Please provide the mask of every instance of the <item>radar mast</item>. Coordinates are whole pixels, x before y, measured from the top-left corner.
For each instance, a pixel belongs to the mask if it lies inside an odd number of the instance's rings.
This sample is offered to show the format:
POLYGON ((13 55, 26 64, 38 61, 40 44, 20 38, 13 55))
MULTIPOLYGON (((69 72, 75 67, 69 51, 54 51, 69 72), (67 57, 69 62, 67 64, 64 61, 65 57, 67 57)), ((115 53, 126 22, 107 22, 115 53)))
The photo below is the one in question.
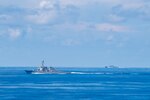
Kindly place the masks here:
POLYGON ((44 59, 42 62, 42 66, 40 67, 44 67, 44 59))

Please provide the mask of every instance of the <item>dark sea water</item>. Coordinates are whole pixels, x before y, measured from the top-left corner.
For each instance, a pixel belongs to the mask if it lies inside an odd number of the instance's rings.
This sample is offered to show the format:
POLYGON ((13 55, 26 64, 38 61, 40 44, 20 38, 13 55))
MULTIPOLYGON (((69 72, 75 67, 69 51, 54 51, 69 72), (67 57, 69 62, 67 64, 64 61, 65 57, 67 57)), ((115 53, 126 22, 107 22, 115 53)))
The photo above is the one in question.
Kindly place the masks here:
POLYGON ((0 70, 0 100, 150 100, 150 69, 146 68, 141 68, 137 69, 131 68, 128 69, 126 68, 111 69, 97 68, 56 68, 63 71, 74 72, 74 74, 49 74, 45 75, 39 74, 29 75, 24 72, 25 69, 31 69, 33 68, 11 67, 1 67, 0 70))

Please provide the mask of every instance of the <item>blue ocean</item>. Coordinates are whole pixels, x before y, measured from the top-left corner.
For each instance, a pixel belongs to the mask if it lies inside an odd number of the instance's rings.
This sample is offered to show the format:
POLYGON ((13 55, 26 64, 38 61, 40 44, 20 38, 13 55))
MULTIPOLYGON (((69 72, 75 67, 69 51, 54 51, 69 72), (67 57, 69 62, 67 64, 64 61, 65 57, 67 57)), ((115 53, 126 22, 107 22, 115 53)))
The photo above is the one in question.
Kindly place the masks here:
POLYGON ((148 68, 56 68, 56 69, 68 72, 72 72, 72 74, 27 74, 23 71, 29 69, 33 69, 35 68, 27 67, 1 67, 0 70, 0 100, 150 100, 150 69, 148 68))

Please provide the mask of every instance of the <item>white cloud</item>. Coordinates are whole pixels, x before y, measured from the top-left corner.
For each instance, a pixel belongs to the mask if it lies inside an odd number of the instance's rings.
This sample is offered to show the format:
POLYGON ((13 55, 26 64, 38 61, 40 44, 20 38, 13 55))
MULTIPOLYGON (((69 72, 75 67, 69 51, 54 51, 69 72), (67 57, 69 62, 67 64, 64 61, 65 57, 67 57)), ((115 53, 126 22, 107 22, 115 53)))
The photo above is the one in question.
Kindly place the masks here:
MULTIPOLYGON (((128 3, 129 5, 129 2, 127 2, 131 0, 128 0, 124 1, 122 0, 60 0, 60 4, 63 6, 72 5, 80 7, 82 6, 94 4, 103 4, 101 5, 106 4, 104 5, 111 6, 109 5, 114 6, 121 4, 127 4, 128 3)), ((134 0, 131 2, 135 2, 138 0, 134 0)))
POLYGON ((39 6, 42 8, 44 8, 46 5, 47 7, 47 5, 49 2, 45 0, 44 0, 40 2, 39 6))
POLYGON ((112 35, 110 35, 105 39, 110 42, 114 40, 114 36, 112 35))
POLYGON ((113 6, 120 5, 126 5, 126 7, 129 6, 137 7, 148 2, 149 2, 149 0, 145 1, 147 0, 26 0, 22 1, 18 0, 14 0, 14 2, 11 2, 11 0, 4 0, 6 1, 2 1, 0 4, 2 6, 8 6, 10 5, 22 7, 29 8, 47 7, 50 6, 48 7, 53 7, 53 5, 57 3, 58 4, 62 7, 69 6, 67 5, 72 5, 80 7, 93 4, 99 4, 111 7, 113 6))
POLYGON ((0 17, 0 22, 4 22, 5 24, 5 22, 10 23, 13 19, 13 17, 9 15, 5 14, 1 14, 0 17))
POLYGON ((150 3, 150 2, 145 2, 147 1, 141 0, 60 0, 60 3, 61 7, 65 7, 69 5, 72 5, 78 7, 82 7, 92 5, 94 4, 103 5, 108 8, 111 8, 119 5, 122 6, 123 9, 125 10, 129 10, 138 9, 146 6, 148 4, 146 3, 150 3))
POLYGON ((144 7, 145 7, 146 3, 138 0, 139 1, 127 1, 122 4, 121 4, 123 9, 126 10, 131 10, 140 9, 144 7))
POLYGON ((56 4, 58 3, 56 1, 58 0, 41 0, 40 4, 39 2, 39 7, 42 8, 51 8, 51 9, 55 7, 55 3, 56 4))
MULTIPOLYGON (((27 15, 27 18, 28 20, 37 24, 46 24, 52 21, 54 22, 56 17, 56 21, 58 17, 59 18, 63 20, 67 20, 64 18, 67 18, 69 16, 74 16, 72 15, 65 15, 64 10, 66 9, 63 9, 71 5, 72 6, 74 6, 78 8, 83 8, 85 9, 90 7, 91 6, 97 5, 98 6, 102 5, 102 8, 107 9, 109 9, 111 11, 113 7, 120 6, 122 10, 134 10, 141 11, 138 9, 143 9, 145 6, 146 4, 147 3, 141 0, 109 0, 42 0, 40 1, 36 1, 38 2, 37 9, 37 13, 35 14, 27 15), (59 8, 56 8, 56 4, 57 6, 59 8), (60 15, 61 17, 61 18, 59 17, 60 15), (103 7, 104 6, 106 7, 103 7)), ((111 21, 115 22, 119 22, 125 19, 124 18, 118 15, 113 14, 109 14, 108 16, 108 20, 111 21)), ((81 10, 79 10, 79 13, 82 13, 81 10)), ((76 17, 80 17, 79 15, 76 17)), ((89 13, 91 13, 90 11, 89 13)), ((111 13, 113 13, 112 11, 111 13)), ((72 20, 74 20, 73 18, 72 20)))
POLYGON ((39 24, 46 24, 54 20, 57 16, 57 11, 55 7, 56 1, 57 0, 43 0, 39 2, 39 5, 37 5, 36 13, 28 15, 27 16, 27 20, 28 20, 34 23, 39 24))
POLYGON ((84 23, 64 23, 62 24, 55 25, 52 27, 59 29, 70 29, 76 31, 80 31, 85 30, 90 26, 88 24, 84 23))
POLYGON ((79 7, 81 7, 94 4, 103 4, 101 5, 106 4, 109 5, 107 4, 115 5, 120 3, 120 0, 60 0, 60 2, 61 6, 66 7, 64 6, 73 5, 79 7))
POLYGON ((21 36, 21 31, 18 29, 10 29, 12 28, 8 29, 8 34, 10 38, 15 39, 16 39, 21 36))
POLYGON ((107 16, 109 21, 115 22, 119 22, 125 20, 125 18, 114 14, 109 14, 111 15, 107 16))
MULTIPOLYGON (((34 4, 33 5, 33 9, 31 5, 30 7, 31 9, 27 9, 27 12, 29 11, 29 13, 24 13, 26 17, 29 22, 26 23, 30 25, 30 22, 37 24, 43 24, 43 26, 41 27, 51 27, 48 29, 43 31, 46 33, 52 33, 50 29, 52 29, 57 35, 57 31, 60 35, 60 33, 66 34, 64 35, 72 37, 77 36, 71 34, 76 34, 80 37, 86 37, 89 35, 90 39, 92 35, 96 37, 95 32, 96 34, 97 30, 102 33, 107 34, 107 32, 126 32, 130 31, 128 27, 127 26, 119 25, 119 23, 115 24, 109 23, 104 23, 109 21, 116 22, 120 22, 124 20, 124 16, 122 17, 121 15, 115 14, 112 11, 112 7, 118 6, 119 5, 121 6, 123 10, 138 9, 142 8, 142 7, 146 4, 142 2, 142 0, 93 0, 37 0, 37 3, 33 3, 33 0, 32 1, 30 5, 34 4), (101 23, 97 24, 100 20, 101 18, 97 17, 99 19, 93 19, 92 20, 91 16, 85 16, 87 15, 85 14, 89 15, 93 12, 89 11, 83 13, 87 13, 82 15, 82 11, 85 11, 87 8, 90 9, 90 7, 92 7, 97 6, 96 8, 103 9, 107 11, 104 14, 99 11, 99 12, 102 16, 106 16, 107 20, 106 20, 101 23), (67 16, 72 16, 77 15, 78 18, 78 14, 75 13, 74 15, 72 8, 69 13, 67 13, 68 5, 70 8, 70 4, 71 5, 76 8, 77 6, 77 13, 79 12, 79 17, 77 20, 73 21, 75 18, 69 17, 67 16), (47 24, 51 22, 56 24, 51 24, 51 26, 45 25, 44 24, 47 24), (79 8, 80 8, 83 7, 83 10, 78 9, 79 8), (91 19, 89 22, 90 17, 91 19), (81 12, 81 17, 80 15, 81 12)), ((9 29, 9 36, 12 38, 17 38, 21 35, 21 31, 18 29, 9 29)), ((35 29, 39 26, 34 25, 35 28, 27 30, 27 33, 29 30, 29 34, 32 34, 35 30, 39 30, 41 35, 42 29, 35 29)), ((65 41, 65 44, 79 44, 75 41, 70 39, 65 41)), ((2 15, 1 17, 0 15, 0 19, 7 19, 8 16, 2 15)), ((109 42, 110 41, 113 40, 114 37, 111 36, 107 38, 109 42)), ((55 38, 47 38, 47 40, 54 40, 55 38)), ((148 13, 150 11, 146 9, 148 13)), ((100 36, 99 34, 97 37, 100 36)), ((55 37, 55 33, 54 35, 54 37, 55 37)))
POLYGON ((6 20, 12 18, 8 15, 2 14, 0 16, 0 20, 6 20))
POLYGON ((39 24, 46 24, 50 22, 51 20, 52 22, 54 18, 55 20, 56 15, 55 11, 50 11, 48 12, 41 12, 37 14, 32 15, 28 15, 27 18, 28 20, 34 23, 39 24))
POLYGON ((127 27, 119 25, 116 25, 108 23, 104 23, 100 24, 96 24, 96 29, 100 31, 109 32, 125 32, 130 30, 127 28, 127 27))
POLYGON ((61 29, 65 30, 70 29, 74 31, 84 31, 92 29, 93 30, 94 29, 95 31, 95 29, 100 31, 109 32, 126 32, 130 30, 128 27, 120 25, 117 25, 109 23, 103 23, 95 24, 81 23, 62 23, 64 24, 53 25, 53 28, 60 30, 59 29, 63 30, 61 29))
POLYGON ((64 41, 63 41, 62 45, 69 46, 79 45, 80 43, 80 41, 78 40, 72 39, 68 39, 64 41))

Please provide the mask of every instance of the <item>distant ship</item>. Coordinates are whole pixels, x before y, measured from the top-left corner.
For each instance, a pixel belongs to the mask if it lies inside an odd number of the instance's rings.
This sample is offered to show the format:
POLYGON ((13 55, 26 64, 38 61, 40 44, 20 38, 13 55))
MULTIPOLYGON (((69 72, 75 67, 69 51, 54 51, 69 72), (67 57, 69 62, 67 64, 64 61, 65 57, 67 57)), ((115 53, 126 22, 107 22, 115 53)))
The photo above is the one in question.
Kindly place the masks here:
POLYGON ((105 68, 120 68, 117 66, 111 65, 109 66, 105 66, 105 68))
POLYGON ((34 70, 26 70, 24 71, 28 74, 69 74, 69 72, 65 72, 59 71, 52 67, 48 67, 44 66, 44 61, 43 59, 42 64, 38 69, 34 70))

